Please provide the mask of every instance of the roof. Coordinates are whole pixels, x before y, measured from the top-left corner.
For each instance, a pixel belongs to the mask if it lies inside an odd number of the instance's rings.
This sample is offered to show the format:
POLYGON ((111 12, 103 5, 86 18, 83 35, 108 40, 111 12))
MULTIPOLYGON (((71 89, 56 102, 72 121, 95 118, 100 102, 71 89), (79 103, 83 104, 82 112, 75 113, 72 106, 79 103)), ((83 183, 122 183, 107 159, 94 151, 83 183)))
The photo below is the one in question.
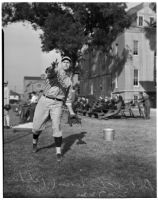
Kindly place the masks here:
POLYGON ((133 7, 130 9, 129 9, 127 13, 131 15, 134 14, 140 10, 144 7, 144 3, 142 3, 138 5, 134 7, 133 7))
POLYGON ((139 82, 144 89, 145 91, 150 92, 155 92, 156 90, 155 82, 153 81, 139 81, 139 82))
POLYGON ((41 77, 37 77, 29 76, 24 76, 24 80, 41 80, 41 77))
POLYGON ((140 10, 146 6, 149 6, 150 9, 153 9, 154 5, 151 4, 153 3, 145 2, 147 3, 143 2, 145 3, 141 3, 136 6, 133 7, 126 12, 130 15, 132 15, 136 13, 140 10))

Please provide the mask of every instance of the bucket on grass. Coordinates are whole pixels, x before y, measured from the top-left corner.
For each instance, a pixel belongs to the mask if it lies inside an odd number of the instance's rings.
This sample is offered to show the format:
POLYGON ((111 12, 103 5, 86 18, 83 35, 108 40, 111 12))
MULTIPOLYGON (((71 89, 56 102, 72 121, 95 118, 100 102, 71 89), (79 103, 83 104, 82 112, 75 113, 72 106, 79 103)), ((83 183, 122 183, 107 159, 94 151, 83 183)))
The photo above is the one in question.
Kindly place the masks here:
POLYGON ((114 139, 115 134, 115 130, 110 128, 107 128, 103 130, 104 138, 106 141, 113 141, 114 139))

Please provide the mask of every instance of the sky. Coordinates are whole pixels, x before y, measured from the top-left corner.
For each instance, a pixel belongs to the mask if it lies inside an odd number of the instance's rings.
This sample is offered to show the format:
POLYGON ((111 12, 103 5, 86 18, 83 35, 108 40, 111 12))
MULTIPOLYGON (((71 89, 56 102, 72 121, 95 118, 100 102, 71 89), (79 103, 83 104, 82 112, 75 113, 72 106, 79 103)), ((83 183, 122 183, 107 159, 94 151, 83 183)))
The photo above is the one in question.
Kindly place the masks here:
MULTIPOLYGON (((4 28, 3 27, 4 33, 4 79, 8 81, 9 83, 9 88, 19 93, 23 93, 23 84, 24 76, 39 76, 43 73, 45 68, 49 66, 53 60, 57 59, 59 60, 61 59, 59 54, 58 54, 54 51, 47 53, 42 52, 41 47, 41 41, 39 37, 41 32, 33 30, 33 29, 29 23, 13 23, 4 28)), ((128 3, 129 8, 134 6, 138 4, 139 3, 128 3)))
POLYGON ((9 83, 9 88, 17 92, 22 93, 23 91, 23 82, 24 76, 39 76, 44 72, 45 68, 49 66, 53 60, 58 59, 60 59, 60 55, 58 54, 54 51, 47 53, 42 52, 41 47, 41 41, 39 37, 41 32, 39 31, 34 31, 30 24, 29 23, 25 24, 21 23, 15 23, 9 25, 3 29, 4 31, 4 79, 8 81, 9 83))

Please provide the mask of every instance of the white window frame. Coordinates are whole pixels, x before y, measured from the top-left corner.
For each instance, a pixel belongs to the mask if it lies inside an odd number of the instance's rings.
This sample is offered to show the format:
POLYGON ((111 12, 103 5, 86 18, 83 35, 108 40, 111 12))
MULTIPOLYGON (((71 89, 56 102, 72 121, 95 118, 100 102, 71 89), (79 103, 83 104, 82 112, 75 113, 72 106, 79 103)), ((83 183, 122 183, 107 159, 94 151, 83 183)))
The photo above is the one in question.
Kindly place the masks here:
POLYGON ((154 16, 150 16, 150 22, 149 22, 151 26, 151 18, 152 18, 154 23, 155 19, 154 16))
POLYGON ((116 71, 115 76, 115 88, 118 88, 118 73, 116 71))
POLYGON ((157 58, 157 51, 155 49, 154 56, 154 82, 156 87, 157 81, 157 73, 156 66, 157 62, 156 64, 157 58))
POLYGON ((115 56, 118 56, 118 43, 116 43, 114 48, 115 48, 114 52, 115 50, 115 56))
POLYGON ((143 27, 144 25, 144 16, 142 15, 138 15, 138 25, 139 27, 143 27), (142 25, 140 25, 140 17, 142 17, 142 25))
POLYGON ((133 55, 136 55, 136 57, 139 53, 139 41, 137 40, 133 40, 133 55), (136 49, 135 46, 136 48, 135 43, 136 41, 137 43, 137 54, 135 54, 136 50, 135 52, 136 49))
POLYGON ((135 87, 139 87, 139 70, 138 69, 134 69, 133 74, 133 86, 135 87), (135 80, 135 75, 134 71, 137 70, 138 71, 138 75, 137 80, 138 84, 136 85, 134 84, 135 80))
POLYGON ((90 88, 90 94, 93 95, 94 94, 94 90, 93 83, 92 81, 90 88))

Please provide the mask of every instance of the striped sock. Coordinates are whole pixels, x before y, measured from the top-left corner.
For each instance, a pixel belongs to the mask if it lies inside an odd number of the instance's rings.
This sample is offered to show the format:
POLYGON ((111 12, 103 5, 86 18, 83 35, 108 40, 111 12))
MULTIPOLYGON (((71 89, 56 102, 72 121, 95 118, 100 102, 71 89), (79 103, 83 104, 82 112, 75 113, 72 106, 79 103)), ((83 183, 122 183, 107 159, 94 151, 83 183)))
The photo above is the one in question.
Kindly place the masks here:
POLYGON ((56 147, 56 154, 61 154, 61 147, 56 147))
POLYGON ((39 135, 33 134, 33 144, 37 144, 38 139, 39 135))

